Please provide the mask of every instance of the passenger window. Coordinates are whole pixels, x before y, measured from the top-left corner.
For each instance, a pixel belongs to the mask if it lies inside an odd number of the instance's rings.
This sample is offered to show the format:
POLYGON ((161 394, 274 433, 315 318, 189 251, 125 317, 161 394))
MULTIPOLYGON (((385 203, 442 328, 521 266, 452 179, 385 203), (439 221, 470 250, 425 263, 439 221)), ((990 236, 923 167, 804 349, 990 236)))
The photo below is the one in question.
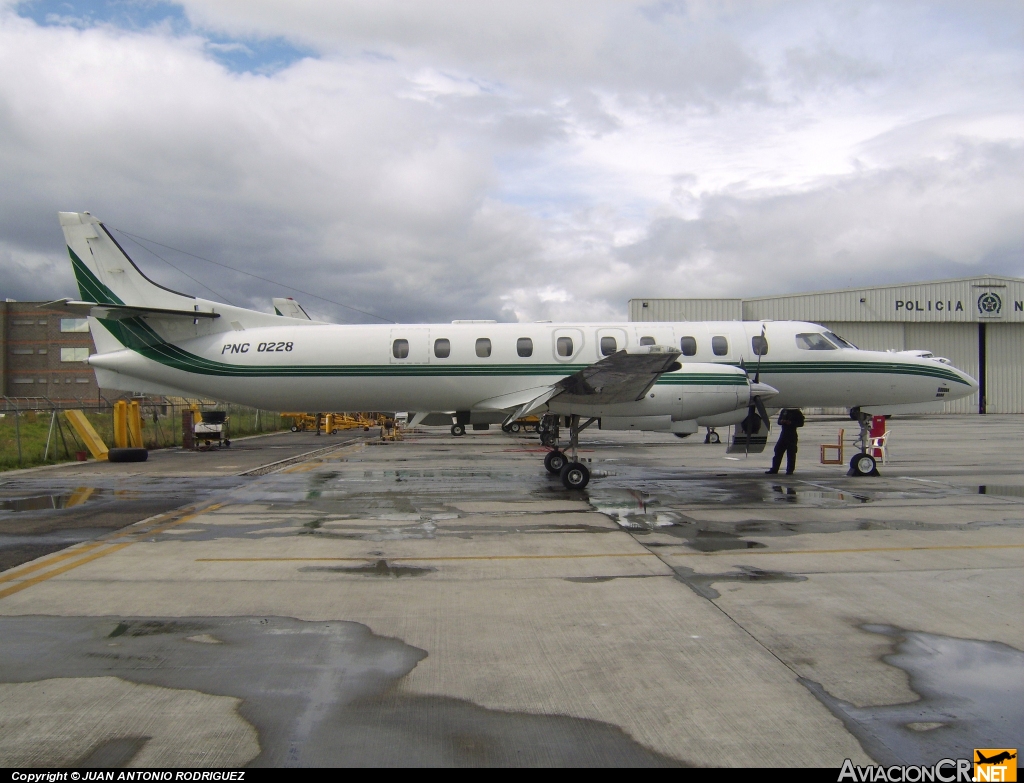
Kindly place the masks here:
POLYGON ((697 343, 695 338, 691 336, 683 336, 680 341, 680 347, 683 355, 688 356, 694 356, 697 351, 697 343))
POLYGON ((765 337, 760 335, 752 336, 752 348, 755 356, 765 356, 768 352, 768 343, 765 337))
POLYGON ((656 341, 654 337, 650 336, 643 336, 640 340, 640 345, 643 346, 655 345, 656 341))
POLYGON ((436 339, 434 343, 434 353, 437 358, 450 358, 450 340, 441 338, 442 339, 436 339))
POLYGON ((571 357, 573 354, 573 342, 571 337, 562 336, 557 338, 556 343, 556 348, 558 356, 565 357, 571 357))
POLYGON ((409 354, 409 344, 408 340, 402 339, 396 339, 393 343, 393 358, 402 359, 408 358, 409 354))
POLYGON ((722 336, 712 336, 712 351, 717 356, 723 356, 728 354, 729 350, 727 337, 722 336))
POLYGON ((605 356, 611 355, 617 351, 617 343, 615 337, 611 336, 602 336, 600 343, 601 353, 605 356))
POLYGON ((836 350, 836 346, 831 343, 825 336, 819 333, 804 333, 797 334, 795 338, 797 347, 803 350, 836 350))
POLYGON ((526 337, 517 339, 517 350, 518 356, 524 358, 532 356, 533 350, 533 343, 531 338, 526 337))
POLYGON ((491 341, 487 338, 480 338, 476 340, 475 348, 477 357, 484 358, 490 357, 491 353, 491 341))

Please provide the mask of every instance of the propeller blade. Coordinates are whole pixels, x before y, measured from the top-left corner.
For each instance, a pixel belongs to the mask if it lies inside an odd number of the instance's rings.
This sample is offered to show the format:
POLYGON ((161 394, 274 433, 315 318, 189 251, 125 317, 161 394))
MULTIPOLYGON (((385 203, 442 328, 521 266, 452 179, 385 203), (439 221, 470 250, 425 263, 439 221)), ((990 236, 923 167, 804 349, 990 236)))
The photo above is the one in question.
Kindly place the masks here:
POLYGON ((770 430, 770 419, 760 396, 754 396, 753 401, 755 405, 751 407, 756 407, 757 412, 764 423, 766 428, 770 430))
POLYGON ((767 344, 765 339, 766 331, 766 326, 762 324, 761 341, 760 349, 758 354, 754 382, 759 384, 760 380, 760 369, 761 357, 767 344))

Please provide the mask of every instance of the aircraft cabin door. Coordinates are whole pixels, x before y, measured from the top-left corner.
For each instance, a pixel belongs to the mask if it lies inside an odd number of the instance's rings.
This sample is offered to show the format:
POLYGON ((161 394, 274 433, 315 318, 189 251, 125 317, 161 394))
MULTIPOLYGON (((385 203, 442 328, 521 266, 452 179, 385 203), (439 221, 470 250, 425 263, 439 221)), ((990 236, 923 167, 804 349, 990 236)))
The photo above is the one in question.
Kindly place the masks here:
POLYGON ((576 328, 557 328, 552 331, 552 350, 554 359, 561 363, 569 363, 579 356, 584 346, 585 341, 583 332, 576 328))
POLYGON ((597 359, 599 360, 620 350, 626 349, 629 345, 627 333, 625 329, 617 328, 602 328, 597 330, 595 343, 596 345, 597 359))
POLYGON ((399 327, 391 329, 388 347, 389 360, 392 365, 410 364, 411 365, 429 363, 429 329, 420 327, 399 327))

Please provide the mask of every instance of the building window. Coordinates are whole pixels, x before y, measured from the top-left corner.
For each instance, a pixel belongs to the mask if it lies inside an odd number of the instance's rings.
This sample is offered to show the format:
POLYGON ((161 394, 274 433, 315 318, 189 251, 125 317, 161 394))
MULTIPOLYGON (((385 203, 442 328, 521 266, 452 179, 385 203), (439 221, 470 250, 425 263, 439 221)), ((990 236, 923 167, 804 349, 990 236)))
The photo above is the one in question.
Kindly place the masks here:
POLYGON ((768 351, 768 343, 765 337, 760 335, 752 336, 752 348, 755 356, 761 356, 767 355, 768 351))
POLYGON ((15 319, 12 321, 12 325, 23 326, 30 326, 35 324, 34 320, 28 319, 30 320, 20 319, 15 319))
POLYGON ((15 384, 33 384, 35 379, 28 378, 15 378, 11 381, 15 384))
POLYGON ((451 349, 450 343, 449 339, 440 338, 435 340, 434 345, 434 354, 436 358, 449 358, 451 349))
POLYGON ((533 342, 531 338, 525 337, 517 339, 517 353, 519 357, 526 358, 532 356, 533 350, 533 342))
POLYGON ((476 355, 481 358, 486 358, 491 356, 491 340, 487 338, 480 338, 476 340, 475 347, 476 355))
POLYGON ((406 359, 409 355, 409 342, 405 339, 397 339, 393 341, 393 356, 397 359, 406 359))
POLYGON ((15 348, 10 352, 15 355, 30 355, 34 353, 33 349, 29 348, 15 348))
POLYGON ((69 318, 69 319, 60 319, 60 331, 64 333, 75 332, 89 332, 88 318, 69 318))
POLYGON ((556 350, 559 357, 571 357, 573 354, 573 347, 574 349, 572 338, 567 336, 562 336, 557 338, 556 343, 556 350))
POLYGON ((37 321, 38 325, 43 325, 43 326, 47 325, 47 320, 45 319, 41 319, 37 321))
POLYGON ((37 353, 40 355, 45 355, 48 353, 48 349, 44 348, 40 348, 37 353))
POLYGON ((640 346, 648 346, 655 345, 657 340, 652 336, 643 336, 640 340, 640 346))
POLYGON ((685 336, 680 339, 680 346, 682 354, 686 356, 694 356, 697 351, 697 343, 695 338, 691 336, 685 336))
POLYGON ((62 347, 60 350, 60 362, 79 362, 86 361, 89 356, 89 347, 62 347))
POLYGON ((617 350, 617 343, 615 337, 611 336, 602 336, 600 343, 601 351, 602 355, 607 356, 614 354, 617 350))
POLYGON ((724 336, 712 336, 712 351, 717 356, 722 356, 727 355, 729 351, 727 338, 724 336))
POLYGON ((825 336, 819 333, 803 333, 796 335, 795 340, 798 348, 804 350, 836 350, 836 346, 831 343, 825 336))
POLYGON ((74 383, 81 384, 87 384, 91 381, 90 380, 89 378, 76 378, 74 383))

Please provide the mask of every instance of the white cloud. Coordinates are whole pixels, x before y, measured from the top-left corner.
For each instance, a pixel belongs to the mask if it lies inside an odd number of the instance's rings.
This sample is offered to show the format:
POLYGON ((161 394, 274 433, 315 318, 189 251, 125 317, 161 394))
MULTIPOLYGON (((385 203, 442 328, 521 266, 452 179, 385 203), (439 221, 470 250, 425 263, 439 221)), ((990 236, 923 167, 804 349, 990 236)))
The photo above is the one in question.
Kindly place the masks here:
MULTIPOLYGON (((6 296, 43 298, 72 294, 55 211, 88 208, 111 225, 399 320, 622 318, 629 296, 747 295, 985 271, 1024 274, 1024 201, 1019 184, 1024 164, 1024 91, 1021 86, 1020 7, 1012 4, 710 4, 388 2, 294 3, 188 0, 184 7, 194 26, 183 34, 167 23, 134 30, 98 23, 41 26, 0 8, 0 138, 0 280, 6 296), (282 37, 315 53, 273 73, 231 72, 216 55, 255 49, 254 36, 282 37)), ((294 293, 152 246, 153 250, 238 303, 267 308, 269 297, 294 293)), ((152 276, 182 290, 209 295, 155 257, 124 243, 152 276)), ((348 318, 337 306, 293 294, 320 317, 348 318)))

